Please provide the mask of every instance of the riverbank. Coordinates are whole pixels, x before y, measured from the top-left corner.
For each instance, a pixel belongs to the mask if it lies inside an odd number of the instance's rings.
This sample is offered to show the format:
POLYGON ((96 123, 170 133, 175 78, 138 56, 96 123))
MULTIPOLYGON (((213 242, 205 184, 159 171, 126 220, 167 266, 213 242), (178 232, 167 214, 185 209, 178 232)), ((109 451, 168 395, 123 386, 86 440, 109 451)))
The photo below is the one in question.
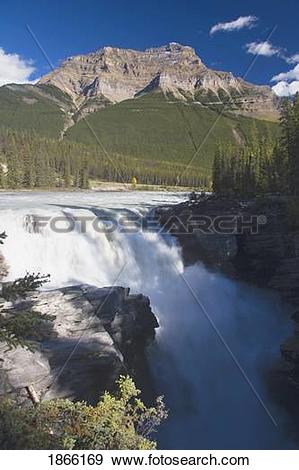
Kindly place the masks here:
POLYGON ((107 181, 91 180, 90 182, 90 186, 88 189, 84 189, 72 187, 64 187, 20 188, 16 189, 4 188, 6 189, 0 188, 0 193, 11 192, 17 192, 15 193, 24 192, 90 192, 121 192, 138 191, 161 192, 173 192, 188 193, 199 188, 180 186, 157 185, 145 184, 139 184, 112 182, 107 181))

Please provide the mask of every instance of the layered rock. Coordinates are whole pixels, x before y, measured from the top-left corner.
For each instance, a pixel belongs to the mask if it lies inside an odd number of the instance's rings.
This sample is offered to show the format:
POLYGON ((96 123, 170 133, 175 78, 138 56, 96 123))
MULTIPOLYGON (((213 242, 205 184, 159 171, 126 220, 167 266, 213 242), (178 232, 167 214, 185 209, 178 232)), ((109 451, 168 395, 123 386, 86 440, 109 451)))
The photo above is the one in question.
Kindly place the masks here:
POLYGON ((96 402, 103 391, 112 388, 116 378, 122 373, 132 375, 140 385, 147 379, 147 363, 145 353, 146 346, 153 340, 158 323, 150 307, 149 299, 141 295, 130 295, 129 289, 120 287, 97 288, 84 285, 51 291, 31 293, 27 298, 14 303, 6 302, 2 307, 15 315, 29 307, 41 313, 54 316, 42 339, 34 344, 34 351, 20 347, 8 350, 7 344, 0 343, 0 373, 1 379, 0 394, 13 395, 21 402, 28 399, 27 387, 32 386, 40 398, 47 399, 62 397, 85 400, 91 403, 96 402))
POLYGON ((229 107, 231 111, 262 118, 276 119, 278 115, 278 106, 277 99, 270 87, 253 85, 235 77, 230 73, 212 70, 206 67, 198 56, 193 48, 175 43, 171 43, 165 46, 140 51, 110 47, 105 47, 89 54, 71 57, 64 61, 61 66, 40 79, 38 84, 53 85, 69 95, 78 108, 85 106, 85 112, 91 112, 100 108, 103 104, 116 103, 124 100, 136 98, 142 94, 158 90, 166 94, 172 94, 176 99, 189 100, 218 107, 225 102, 231 102, 229 107))
POLYGON ((222 269, 240 279, 255 283, 262 287, 272 287, 279 291, 286 300, 299 305, 299 277, 298 250, 296 246, 297 234, 288 228, 286 199, 274 196, 262 199, 257 198, 245 201, 231 198, 211 196, 204 196, 195 202, 187 202, 174 206, 156 208, 156 215, 166 230, 170 225, 172 234, 177 237, 183 248, 183 256, 186 264, 191 264, 203 260, 208 266, 222 269), (182 233, 181 226, 188 227, 188 233, 182 233), (174 220, 180 221, 176 227, 174 220))

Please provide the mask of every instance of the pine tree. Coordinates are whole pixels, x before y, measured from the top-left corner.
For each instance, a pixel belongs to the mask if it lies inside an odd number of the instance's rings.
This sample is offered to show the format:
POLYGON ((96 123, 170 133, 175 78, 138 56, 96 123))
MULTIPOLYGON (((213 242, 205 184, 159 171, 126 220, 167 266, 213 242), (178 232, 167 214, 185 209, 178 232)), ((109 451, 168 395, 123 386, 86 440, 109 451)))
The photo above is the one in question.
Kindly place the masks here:
POLYGON ((221 155, 221 151, 219 146, 216 151, 214 160, 213 165, 212 175, 213 187, 213 191, 216 193, 220 193, 222 189, 221 184, 221 179, 222 169, 220 161, 221 155))
POLYGON ((298 195, 299 189, 299 94, 292 102, 290 99, 283 101, 280 123, 281 135, 277 142, 273 141, 267 128, 262 136, 258 134, 256 126, 252 126, 251 139, 237 152, 229 148, 225 149, 224 154, 220 155, 218 150, 215 156, 213 172, 213 187, 216 192, 231 192, 248 195, 257 194, 263 194, 267 192, 279 192, 285 194, 298 195))

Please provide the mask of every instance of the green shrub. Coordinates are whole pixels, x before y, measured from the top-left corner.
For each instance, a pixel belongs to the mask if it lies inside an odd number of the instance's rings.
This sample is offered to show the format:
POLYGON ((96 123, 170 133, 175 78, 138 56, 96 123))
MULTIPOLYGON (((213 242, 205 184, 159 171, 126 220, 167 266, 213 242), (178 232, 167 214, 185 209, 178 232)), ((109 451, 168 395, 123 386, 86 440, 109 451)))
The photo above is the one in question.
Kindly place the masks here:
POLYGON ((158 398, 155 406, 147 408, 140 399, 140 392, 130 377, 121 377, 118 382, 118 395, 114 396, 106 392, 96 406, 90 406, 83 402, 74 403, 69 400, 60 399, 44 401, 35 406, 19 407, 13 401, 7 400, 0 401, 0 448, 5 449, 132 449, 138 450, 155 448, 156 444, 150 437, 157 427, 167 416, 162 398, 158 398))

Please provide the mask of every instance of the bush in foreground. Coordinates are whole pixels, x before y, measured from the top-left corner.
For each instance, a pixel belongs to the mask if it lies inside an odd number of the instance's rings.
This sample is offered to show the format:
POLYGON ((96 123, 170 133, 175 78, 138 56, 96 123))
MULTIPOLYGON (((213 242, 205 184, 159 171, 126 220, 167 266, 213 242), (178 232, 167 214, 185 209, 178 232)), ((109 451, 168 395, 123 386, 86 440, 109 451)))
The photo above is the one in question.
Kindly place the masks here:
POLYGON ((118 381, 118 392, 116 396, 106 392, 96 406, 90 406, 83 402, 73 402, 69 400, 58 399, 41 402, 35 406, 18 407, 12 400, 1 400, 0 405, 0 448, 5 449, 99 449, 134 449, 139 450, 156 448, 156 443, 150 438, 159 425, 168 415, 161 397, 157 399, 155 407, 146 407, 140 398, 140 392, 130 377, 121 377, 118 381))

